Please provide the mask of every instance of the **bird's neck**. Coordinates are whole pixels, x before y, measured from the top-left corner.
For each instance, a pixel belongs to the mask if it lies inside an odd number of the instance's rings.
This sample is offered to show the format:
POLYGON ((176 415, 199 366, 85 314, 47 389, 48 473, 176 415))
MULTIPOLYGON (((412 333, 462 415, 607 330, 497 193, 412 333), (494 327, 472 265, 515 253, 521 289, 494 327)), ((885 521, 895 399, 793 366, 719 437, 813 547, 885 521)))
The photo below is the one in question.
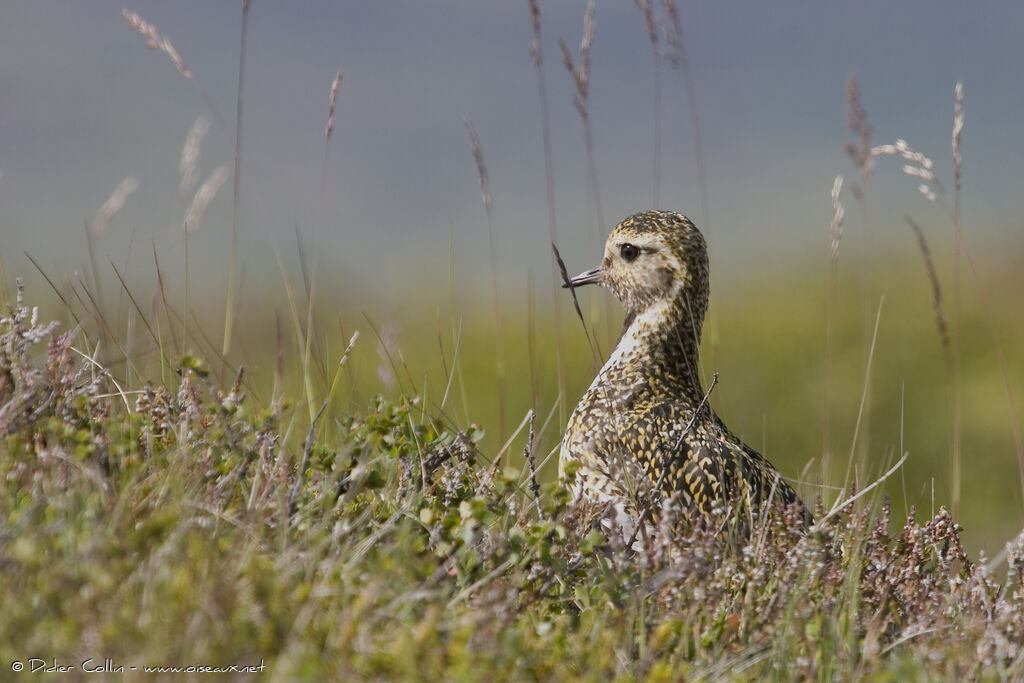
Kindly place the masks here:
POLYGON ((627 314, 619 341, 601 373, 620 371, 628 366, 640 379, 657 377, 660 381, 668 381, 691 395, 699 396, 703 395, 698 370, 699 350, 704 309, 693 311, 685 299, 659 301, 633 315, 627 314))

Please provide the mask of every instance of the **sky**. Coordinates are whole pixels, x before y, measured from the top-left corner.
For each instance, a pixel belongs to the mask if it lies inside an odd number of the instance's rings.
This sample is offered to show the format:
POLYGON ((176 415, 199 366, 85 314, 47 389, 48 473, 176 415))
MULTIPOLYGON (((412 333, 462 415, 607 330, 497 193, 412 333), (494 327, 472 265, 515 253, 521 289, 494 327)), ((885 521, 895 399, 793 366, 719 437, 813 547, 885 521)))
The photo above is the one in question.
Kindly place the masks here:
MULTIPOLYGON (((461 281, 471 283, 489 274, 488 225, 464 117, 471 119, 479 132, 489 176, 498 276, 511 284, 553 277, 537 79, 529 51, 531 28, 526 0, 252 1, 245 71, 239 255, 249 282, 280 283, 274 252, 295 269, 297 233, 335 280, 384 298, 401 296, 411 281, 448 282, 450 246, 461 281), (343 74, 326 165, 324 132, 330 84, 339 68, 343 74)), ((802 0, 723 2, 679 2, 692 70, 708 186, 708 213, 702 214, 689 102, 680 71, 663 65, 660 207, 688 213, 707 233, 714 266, 722 272, 766 270, 799 258, 827 260, 833 177, 858 173, 842 150, 848 140, 844 101, 847 79, 856 73, 876 145, 902 138, 933 160, 942 185, 952 192, 951 137, 954 83, 963 82, 965 95, 963 217, 970 240, 1004 242, 1019 250, 1024 149, 1023 41, 1024 5, 1013 2, 813 2, 802 0)), ((140 185, 95 244, 100 263, 125 264, 130 277, 151 278, 153 248, 176 281, 182 281, 183 217, 192 197, 179 195, 178 163, 186 133, 200 115, 212 120, 198 160, 201 180, 233 156, 241 2, 188 0, 5 0, 0 36, 0 251, 8 276, 33 274, 26 251, 57 278, 70 277, 88 263, 85 227, 122 179, 133 175, 140 185), (149 50, 121 17, 124 8, 135 11, 171 40, 196 79, 184 79, 161 52, 149 50)), ((584 270, 599 259, 598 241, 620 218, 653 205, 654 61, 642 15, 632 1, 597 1, 589 101, 604 227, 588 194, 583 130, 556 42, 559 36, 578 51, 585 1, 541 1, 544 67, 549 103, 558 240, 571 270, 584 270)), ((881 159, 868 191, 880 244, 910 245, 902 215, 912 213, 928 230, 947 231, 949 220, 941 207, 929 205, 894 159, 881 159)), ((231 181, 227 181, 189 242, 191 277, 213 291, 225 286, 231 230, 231 181)))

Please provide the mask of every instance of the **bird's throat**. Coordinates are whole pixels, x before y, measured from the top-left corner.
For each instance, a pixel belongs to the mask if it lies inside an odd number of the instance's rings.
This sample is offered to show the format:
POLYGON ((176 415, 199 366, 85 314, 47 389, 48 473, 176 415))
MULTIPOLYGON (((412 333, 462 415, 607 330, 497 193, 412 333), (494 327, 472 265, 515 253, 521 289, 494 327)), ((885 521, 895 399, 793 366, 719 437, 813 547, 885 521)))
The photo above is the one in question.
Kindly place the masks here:
POLYGON ((671 302, 656 302, 639 313, 627 314, 619 340, 613 352, 602 369, 601 375, 613 376, 627 373, 639 379, 657 376, 662 381, 671 382, 688 393, 702 394, 698 370, 699 351, 702 321, 694 318, 685 303, 677 301, 671 302))

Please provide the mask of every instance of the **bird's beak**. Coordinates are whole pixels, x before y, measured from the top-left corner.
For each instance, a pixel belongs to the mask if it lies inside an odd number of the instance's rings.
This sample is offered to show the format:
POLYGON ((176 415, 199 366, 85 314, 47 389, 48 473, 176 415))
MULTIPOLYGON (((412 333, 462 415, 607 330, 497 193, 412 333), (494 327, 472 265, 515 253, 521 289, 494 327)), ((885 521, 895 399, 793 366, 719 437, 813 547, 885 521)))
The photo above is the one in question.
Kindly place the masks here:
POLYGON ((563 288, 576 287, 591 284, 600 284, 603 271, 601 267, 597 267, 581 273, 562 285, 563 288))

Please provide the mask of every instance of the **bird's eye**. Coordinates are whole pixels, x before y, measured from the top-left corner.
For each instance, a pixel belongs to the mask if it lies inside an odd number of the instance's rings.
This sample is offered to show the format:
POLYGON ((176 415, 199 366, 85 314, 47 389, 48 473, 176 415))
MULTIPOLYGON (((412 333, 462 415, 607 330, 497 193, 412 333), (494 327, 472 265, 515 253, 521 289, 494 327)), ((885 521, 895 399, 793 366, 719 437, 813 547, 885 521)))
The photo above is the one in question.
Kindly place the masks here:
POLYGON ((639 248, 632 244, 622 244, 620 248, 620 253, 623 259, 628 262, 631 262, 636 259, 640 252, 639 248))

